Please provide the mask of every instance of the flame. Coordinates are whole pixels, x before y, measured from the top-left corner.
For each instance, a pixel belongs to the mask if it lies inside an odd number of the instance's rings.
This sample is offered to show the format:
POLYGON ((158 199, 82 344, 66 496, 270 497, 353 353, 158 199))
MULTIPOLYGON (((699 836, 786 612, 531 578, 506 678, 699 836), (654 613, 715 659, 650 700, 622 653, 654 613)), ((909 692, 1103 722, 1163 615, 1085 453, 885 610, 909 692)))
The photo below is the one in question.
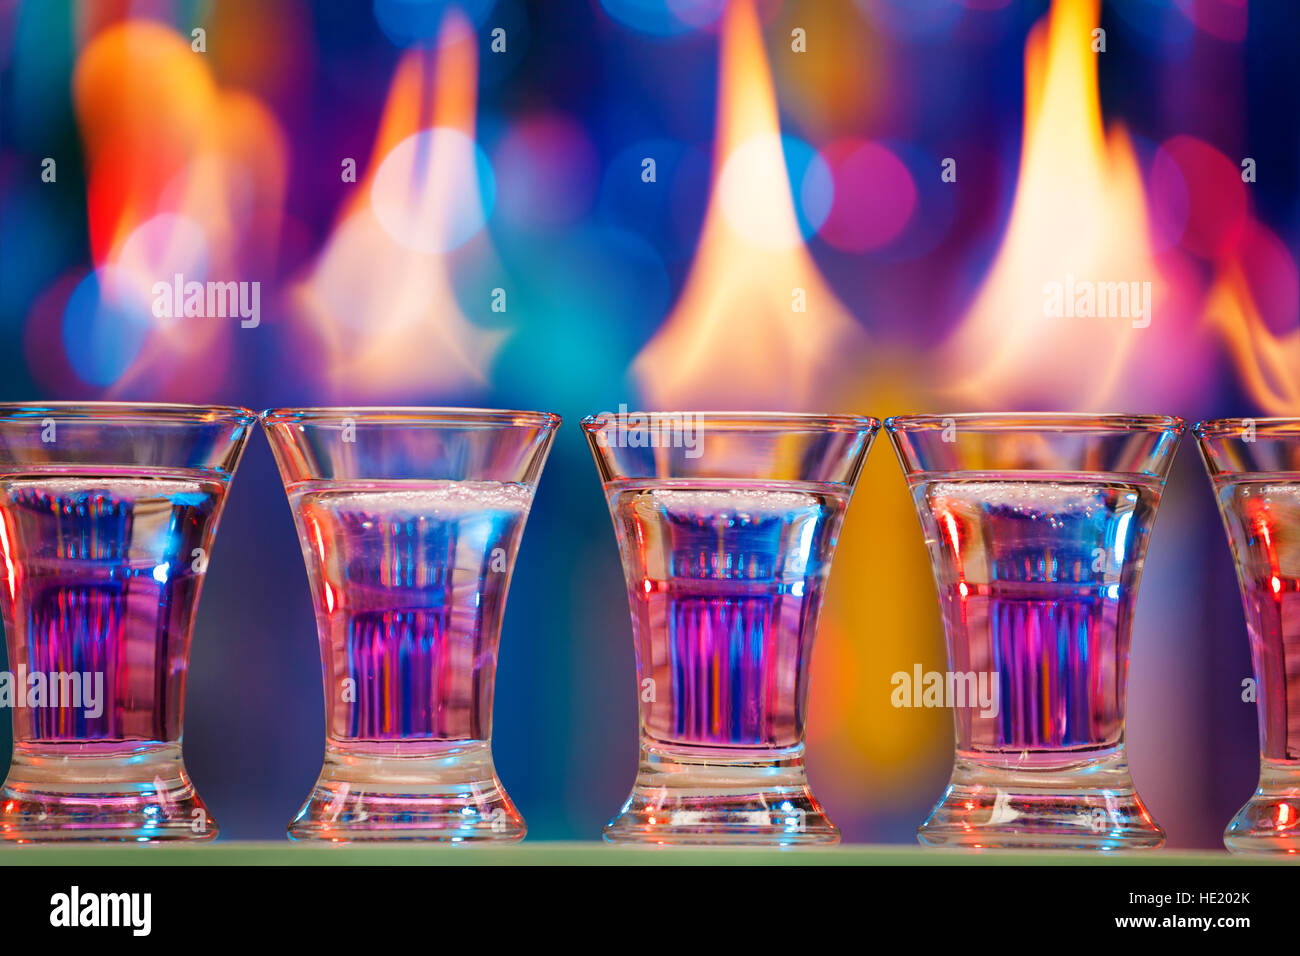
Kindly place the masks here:
POLYGON ((163 25, 146 20, 126 20, 99 28, 79 55, 73 78, 73 99, 86 154, 90 243, 97 271, 111 277, 115 295, 144 326, 144 341, 137 355, 108 390, 116 394, 136 383, 147 384, 152 397, 189 396, 221 379, 236 319, 158 317, 152 310, 154 283, 171 281, 178 272, 188 281, 238 281, 250 263, 262 264, 272 256, 277 242, 285 187, 286 147, 277 122, 260 101, 247 94, 222 88, 213 77, 203 55, 193 51, 188 41, 163 25))
POLYGON ((6 572, 5 576, 11 601, 17 601, 16 593, 17 573, 16 567, 10 556, 13 552, 8 529, 8 519, 4 513, 0 513, 0 557, 3 557, 6 572))
POLYGON ((1270 414, 1291 416, 1300 415, 1300 327, 1280 334, 1272 332, 1262 317, 1254 299, 1245 271, 1233 258, 1222 268, 1207 298, 1206 313, 1210 322, 1222 336, 1236 365, 1240 379, 1256 402, 1270 414))
POLYGON ((1036 25, 1027 42, 1025 119, 1020 171, 1007 230, 994 262, 963 321, 942 350, 942 364, 955 379, 952 392, 977 405, 1004 405, 1015 398, 1084 407, 1107 401, 1122 388, 1124 373, 1135 352, 1170 344, 1174 330, 1157 315, 1154 330, 1141 325, 1169 302, 1168 285, 1152 253, 1145 193, 1132 146, 1124 130, 1114 127, 1108 136, 1103 126, 1097 82, 1097 56, 1090 46, 1099 15, 1099 0, 1056 0, 1046 21, 1036 25), (1075 313, 1073 291, 1088 287, 1104 296, 1111 283, 1123 283, 1140 298, 1129 303, 1129 316, 1087 317, 1075 313), (1136 315, 1146 281, 1152 307, 1143 318, 1136 315), (1059 288, 1065 312, 1059 315, 1050 298, 1059 288))
MULTIPOLYGON (((478 52, 472 27, 464 15, 452 9, 444 18, 436 50, 407 52, 395 72, 366 175, 362 179, 309 275, 291 292, 292 307, 321 344, 327 385, 353 396, 362 393, 385 395, 423 389, 449 390, 485 383, 487 369, 506 333, 474 327, 456 301, 448 255, 459 243, 456 228, 478 234, 487 215, 479 199, 478 170, 473 166, 478 52), (473 219, 466 227, 456 217, 473 219)), ((465 238, 474 253, 491 257, 482 234, 465 238)))
POLYGON ((697 405, 802 408, 828 400, 828 372, 834 363, 845 366, 845 348, 859 343, 862 332, 819 274, 802 240, 782 151, 777 103, 753 0, 738 0, 728 6, 721 33, 719 112, 712 190, 698 249, 677 307, 634 362, 634 372, 646 398, 663 407, 697 405))

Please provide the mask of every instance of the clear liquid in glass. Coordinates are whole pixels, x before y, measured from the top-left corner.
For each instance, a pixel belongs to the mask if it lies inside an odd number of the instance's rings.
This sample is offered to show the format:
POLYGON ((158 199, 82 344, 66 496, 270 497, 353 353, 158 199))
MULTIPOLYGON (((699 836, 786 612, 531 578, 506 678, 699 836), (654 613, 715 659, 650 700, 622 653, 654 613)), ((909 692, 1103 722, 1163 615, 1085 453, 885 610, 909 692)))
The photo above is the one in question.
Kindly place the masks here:
POLYGON ((848 499, 845 489, 835 485, 794 482, 660 480, 611 482, 607 488, 627 579, 635 642, 643 741, 678 752, 716 753, 790 749, 800 746, 804 736, 810 656, 831 558, 848 499))
POLYGON ((432 754, 490 739, 493 686, 502 615, 514 559, 533 494, 528 486, 490 481, 406 481, 340 482, 308 481, 288 488, 307 561, 321 642, 327 717, 327 745, 338 750, 379 754, 432 754))
POLYGON ((1214 482, 1238 570, 1256 683, 1256 694, 1262 756, 1265 760, 1300 767, 1300 483, 1294 473, 1271 476, 1266 473, 1254 473, 1246 480, 1237 480, 1235 476, 1220 476, 1214 482))
POLYGON ((1031 480, 1021 473, 920 474, 911 483, 935 571, 952 671, 997 675, 998 698, 995 715, 973 705, 955 710, 958 757, 979 761, 1007 755, 1016 767, 1055 766, 1087 755, 1114 751, 1121 746, 1129 643, 1133 610, 1147 539, 1160 495, 1160 482, 1145 476, 1034 473, 1031 480))
POLYGON ((119 755, 180 740, 188 653, 195 610, 223 488, 221 482, 193 477, 161 477, 122 471, 97 475, 22 475, 0 480, 0 553, 4 561, 0 595, 8 641, 10 671, 46 674, 102 675, 102 712, 95 716, 86 706, 66 706, 66 698, 50 695, 51 706, 14 708, 15 754, 119 755))
POLYGON ((226 485, 209 474, 116 468, 93 474, 65 471, 9 475, 0 480, 0 600, 8 650, 14 739, 13 758, 0 798, 5 814, 0 836, 6 840, 199 840, 215 838, 218 829, 184 769, 181 743, 189 649, 196 610, 226 485))

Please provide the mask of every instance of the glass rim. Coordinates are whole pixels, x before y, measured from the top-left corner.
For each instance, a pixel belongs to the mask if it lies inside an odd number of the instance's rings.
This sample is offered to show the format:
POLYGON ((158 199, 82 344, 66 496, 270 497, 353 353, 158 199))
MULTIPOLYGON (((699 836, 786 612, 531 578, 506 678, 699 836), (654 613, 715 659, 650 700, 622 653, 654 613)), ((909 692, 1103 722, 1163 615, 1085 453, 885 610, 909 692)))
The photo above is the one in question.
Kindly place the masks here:
POLYGON ((553 430, 561 424, 562 418, 557 414, 539 411, 441 406, 306 406, 267 408, 258 417, 263 424, 331 423, 352 417, 365 424, 396 424, 419 425, 442 424, 465 426, 541 427, 553 430))
POLYGON ((243 406, 153 402, 82 401, 61 401, 0 402, 0 421, 18 421, 31 418, 46 417, 50 411, 65 417, 90 421, 114 419, 147 424, 156 424, 165 421, 199 424, 217 421, 235 421, 250 425, 258 420, 257 413, 243 406))
POLYGON ((1273 417, 1240 417, 1199 420, 1191 429, 1198 438, 1228 437, 1249 427, 1253 427, 1257 434, 1263 432, 1266 437, 1295 436, 1300 438, 1300 417, 1271 416, 1273 417))
POLYGON ((1031 412, 968 412, 947 414, 913 414, 890 416, 884 422, 885 429, 891 434, 947 428, 951 423, 968 425, 968 430, 987 432, 1051 432, 1072 433, 1077 432, 1174 431, 1182 433, 1187 421, 1179 416, 1132 413, 1031 412))
POLYGON ((585 416, 579 423, 584 432, 595 434, 612 420, 617 421, 621 415, 637 416, 649 422, 659 423, 666 420, 695 418, 707 427, 741 431, 749 429, 757 431, 783 426, 786 431, 824 431, 829 432, 876 431, 882 423, 875 417, 849 414, 785 412, 666 410, 648 411, 630 409, 625 412, 603 412, 585 416))

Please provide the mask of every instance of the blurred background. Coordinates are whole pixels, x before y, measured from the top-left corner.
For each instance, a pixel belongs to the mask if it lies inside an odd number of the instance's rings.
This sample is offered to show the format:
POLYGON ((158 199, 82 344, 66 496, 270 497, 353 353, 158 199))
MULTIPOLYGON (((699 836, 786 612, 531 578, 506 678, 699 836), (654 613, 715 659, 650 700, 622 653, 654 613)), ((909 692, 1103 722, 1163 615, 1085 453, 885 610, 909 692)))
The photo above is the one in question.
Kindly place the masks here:
MULTIPOLYGON (((555 411, 565 417, 526 532, 504 621, 493 743, 499 772, 537 839, 592 839, 625 798, 636 767, 636 697, 629 619, 614 536, 578 418, 629 406, 834 410, 876 414, 994 409, 1160 412, 1186 416, 1300 414, 1300 64, 1294 57, 1300 6, 1282 0, 630 0, 207 0, 0 1, 0 400, 123 399, 244 404, 460 404, 555 411), (259 319, 154 316, 149 288, 179 273, 188 281, 259 282, 259 319), (1151 282, 1150 320, 1043 316, 1044 284, 1069 280, 1151 282)), ((305 573, 287 505, 264 438, 254 436, 233 486, 198 613, 185 724, 186 763, 227 838, 279 838, 319 772, 324 730, 316 635, 305 573)), ((946 667, 938 611, 919 527, 891 449, 875 448, 841 538, 815 655, 809 737, 812 786, 849 841, 907 843, 945 785, 953 756, 950 713, 890 706, 890 674, 946 667)), ((1128 729, 1135 782, 1175 847, 1221 848, 1220 831, 1250 793, 1259 769, 1254 705, 1240 699, 1251 665, 1230 554, 1194 444, 1183 443, 1150 547, 1133 642, 1128 729)))

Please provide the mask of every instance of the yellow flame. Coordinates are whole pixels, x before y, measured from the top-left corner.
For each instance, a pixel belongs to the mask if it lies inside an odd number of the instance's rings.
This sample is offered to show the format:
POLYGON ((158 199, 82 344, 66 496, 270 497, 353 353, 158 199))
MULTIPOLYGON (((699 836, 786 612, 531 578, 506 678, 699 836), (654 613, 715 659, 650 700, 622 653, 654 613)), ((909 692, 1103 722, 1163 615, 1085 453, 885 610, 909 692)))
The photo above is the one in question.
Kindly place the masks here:
POLYGON ((1121 128, 1104 131, 1097 84, 1097 56, 1092 47, 1099 14, 1099 0, 1056 0, 1046 21, 1035 26, 1025 47, 1026 97, 1021 166, 1008 227, 998 254, 969 311, 943 351, 943 365, 954 378, 953 392, 975 406, 1001 405, 1016 399, 1089 407, 1115 397, 1128 360, 1167 338, 1165 333, 1153 334, 1145 327, 1164 301, 1167 284, 1152 256, 1146 200, 1131 141, 1121 128), (1093 310, 1119 311, 1107 294, 1121 284, 1134 294, 1124 315, 1086 315, 1089 306, 1075 295, 1093 294, 1093 310), (1141 316, 1143 289, 1151 290, 1145 315, 1141 316))
MULTIPOLYGON (((455 10, 446 15, 435 51, 411 51, 404 56, 395 72, 367 172, 307 278, 294 289, 292 299, 298 317, 306 319, 325 350, 323 360, 328 387, 354 398, 370 395, 385 396, 429 390, 450 390, 485 383, 487 369, 506 333, 478 328, 468 320, 455 299, 447 253, 406 242, 381 220, 376 204, 405 211, 406 226, 432 238, 448 234, 454 204, 479 195, 477 176, 463 163, 434 162, 433 156, 416 149, 403 153, 411 165, 399 179, 398 193, 376 194, 376 181, 385 160, 396 155, 410 136, 424 132, 461 134, 470 145, 475 137, 477 54, 472 26, 455 10)), ((482 234, 470 240, 479 256, 492 255, 482 234)))
POLYGON ((434 53, 411 51, 400 60, 392 80, 373 148, 367 174, 349 207, 353 210, 364 207, 369 201, 369 188, 381 163, 403 139, 426 128, 438 127, 458 130, 471 140, 476 136, 477 82, 477 53, 467 21, 453 14, 445 22, 434 53))
POLYGON ((845 348, 860 345, 861 331, 820 275, 802 241, 781 147, 777 103, 753 0, 738 0, 729 5, 721 32, 719 111, 712 191, 699 246, 681 297, 674 310, 634 362, 634 372, 645 397, 658 407, 686 406, 807 408, 831 400, 830 369, 847 366, 845 348))
POLYGON ((1260 315, 1244 272, 1237 262, 1229 261, 1221 270, 1207 298, 1206 313, 1211 324, 1220 332, 1227 344, 1241 380, 1254 400, 1270 415, 1300 416, 1300 327, 1280 335, 1271 331, 1260 315))

